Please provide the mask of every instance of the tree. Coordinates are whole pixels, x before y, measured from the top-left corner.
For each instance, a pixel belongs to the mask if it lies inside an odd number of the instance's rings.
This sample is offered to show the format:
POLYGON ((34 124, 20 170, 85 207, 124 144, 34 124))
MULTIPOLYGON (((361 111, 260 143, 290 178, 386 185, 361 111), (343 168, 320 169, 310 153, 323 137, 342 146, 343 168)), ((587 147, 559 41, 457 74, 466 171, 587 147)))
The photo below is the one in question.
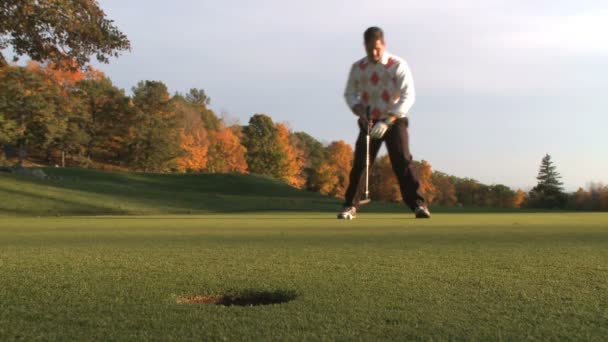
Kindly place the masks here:
POLYGON ((281 179, 287 183, 297 188, 302 188, 305 183, 305 178, 302 173, 304 162, 304 155, 303 151, 292 144, 293 139, 290 138, 292 134, 289 130, 286 125, 280 123, 276 125, 277 129, 277 144, 284 152, 285 157, 280 168, 281 172, 281 179))
MULTIPOLYGON (((84 73, 78 69, 63 69, 52 63, 47 63, 43 65, 30 60, 26 68, 39 74, 45 79, 58 85, 65 105, 63 112, 58 114, 62 116, 62 119, 67 121, 66 129, 50 143, 45 152, 46 161, 56 163, 59 158, 62 167, 66 167, 66 158, 70 159, 78 165, 84 165, 88 164, 88 159, 86 158, 87 148, 91 138, 87 129, 91 121, 90 112, 86 110, 84 99, 81 95, 77 83, 88 77, 89 73, 84 73), (56 154, 60 152, 60 157, 56 154)), ((89 66, 88 71, 95 70, 89 66)))
POLYGON ((91 139, 87 147, 88 158, 95 160, 99 160, 104 163, 119 165, 126 160, 128 152, 128 145, 133 137, 136 110, 131 104, 131 100, 123 90, 114 86, 109 78, 92 75, 77 83, 79 93, 90 116, 87 128, 87 132, 91 139))
POLYGON ((209 144, 207 165, 205 171, 213 173, 227 173, 231 172, 246 173, 248 169, 245 157, 246 151, 242 144, 239 136, 234 128, 230 127, 222 127, 217 131, 209 131, 209 144))
POLYGON ((284 165, 284 161, 287 157, 285 149, 281 148, 277 141, 278 130, 271 118, 263 114, 255 114, 250 118, 249 123, 243 130, 243 138, 242 142, 246 150, 246 156, 249 172, 264 175, 268 175, 277 179, 282 179, 282 168, 284 165))
POLYGON ((513 201, 512 207, 515 208, 522 208, 527 198, 527 194, 523 191, 524 190, 518 189, 515 194, 513 201))
POLYGON ((166 85, 157 81, 141 81, 133 90, 133 102, 137 112, 135 120, 137 124, 134 128, 133 137, 129 145, 130 153, 130 165, 137 170, 147 171, 164 171, 171 168, 171 162, 180 155, 180 141, 176 118, 166 85))
POLYGON ((481 184, 477 180, 468 178, 456 178, 456 181, 454 182, 456 190, 456 195, 458 199, 458 203, 465 206, 472 206, 479 205, 477 201, 479 189, 481 188, 481 184))
POLYGON ((304 162, 302 170, 302 176, 305 180, 305 188, 312 191, 320 191, 314 184, 314 180, 321 164, 326 158, 325 152, 326 151, 322 143, 315 139, 315 138, 304 132, 295 132, 290 137, 292 145, 299 149, 303 152, 303 158, 304 162))
MULTIPOLYGON (((373 199, 382 201, 397 202, 402 201, 399 184, 394 172, 388 155, 383 155, 374 162, 371 169, 369 183, 370 181, 370 194, 373 199)), ((362 184, 363 188, 366 185, 362 184)))
POLYGON ((119 52, 130 49, 130 43, 126 36, 108 19, 96 0, 65 1, 61 0, 3 0, 0 4, 0 66, 6 63, 5 58, 1 51, 11 46, 16 54, 15 59, 19 56, 28 55, 33 61, 50 61, 62 67, 83 66, 89 62, 90 56, 94 55, 98 61, 108 63, 109 57, 118 56, 119 52))
POLYGON ((435 188, 435 192, 434 203, 445 206, 451 206, 455 205, 458 201, 456 194, 456 189, 451 176, 438 171, 434 171, 431 177, 431 181, 435 188))
POLYGON ((180 97, 174 97, 172 100, 175 110, 176 116, 178 122, 181 138, 181 143, 182 155, 177 158, 176 163, 176 167, 178 171, 201 171, 205 169, 208 159, 208 152, 209 144, 208 133, 204 126, 199 109, 185 101, 180 97))
POLYGON ((419 189, 428 204, 432 204, 435 195, 436 189, 431 180, 433 172, 431 165, 427 161, 423 160, 419 163, 415 162, 415 172, 419 181, 420 185, 419 189))
POLYGON ((191 88, 187 94, 186 95, 186 99, 189 103, 196 104, 202 106, 208 106, 210 103, 210 98, 208 97, 203 89, 199 89, 191 88))
POLYGON ((326 150, 327 159, 319 165, 319 170, 313 185, 318 188, 321 194, 343 198, 348 185, 350 169, 352 165, 353 155, 353 151, 351 146, 342 140, 330 143, 326 150))
POLYGON ((542 159, 537 178, 538 182, 536 186, 530 191, 530 197, 529 202, 532 207, 543 208, 561 208, 565 205, 567 197, 563 191, 562 184, 559 179, 561 178, 554 165, 549 154, 546 154, 542 159))
POLYGON ((43 150, 47 149, 55 139, 59 138, 65 133, 68 121, 66 113, 70 112, 70 107, 58 84, 52 79, 46 78, 42 75, 23 67, 17 67, 7 66, 0 69, 0 120, 2 131, 0 135, 6 142, 19 147, 19 164, 21 164, 26 155, 26 151, 34 149, 43 150))
POLYGON ((513 206, 514 200, 516 193, 508 187, 504 185, 500 184, 496 184, 489 187, 489 206, 501 208, 512 208, 513 206))

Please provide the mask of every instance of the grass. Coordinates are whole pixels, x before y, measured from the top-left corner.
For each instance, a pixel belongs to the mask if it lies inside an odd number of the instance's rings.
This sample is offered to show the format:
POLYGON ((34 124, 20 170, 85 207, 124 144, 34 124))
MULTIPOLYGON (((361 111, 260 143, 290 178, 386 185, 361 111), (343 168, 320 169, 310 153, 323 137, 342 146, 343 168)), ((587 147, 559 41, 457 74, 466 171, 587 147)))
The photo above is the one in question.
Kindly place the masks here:
POLYGON ((316 193, 298 190, 276 180, 263 176, 235 174, 150 174, 123 172, 114 172, 85 169, 44 168, 50 179, 41 180, 31 177, 4 173, 0 173, 0 198, 10 199, 0 202, 0 216, 108 215, 200 214, 205 213, 261 211, 312 211, 337 210, 340 202, 316 193))
POLYGON ((331 213, 293 213, 221 214, 179 216, 34 218, 0 217, 0 341, 15 340, 337 340, 604 340, 608 339, 608 214, 539 213, 535 214, 437 214, 430 220, 413 220, 409 214, 362 213, 355 221, 337 221, 331 213), (258 306, 180 304, 180 298, 197 295, 214 296, 238 293, 290 294, 289 300, 281 304, 258 306))

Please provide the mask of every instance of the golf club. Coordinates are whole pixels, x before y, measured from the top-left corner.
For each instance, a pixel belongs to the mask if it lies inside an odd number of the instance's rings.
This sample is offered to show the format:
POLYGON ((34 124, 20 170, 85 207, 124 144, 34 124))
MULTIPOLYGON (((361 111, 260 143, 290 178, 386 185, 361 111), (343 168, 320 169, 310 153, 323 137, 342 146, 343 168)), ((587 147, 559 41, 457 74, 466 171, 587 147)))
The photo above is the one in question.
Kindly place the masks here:
POLYGON ((367 124, 366 147, 366 169, 365 173, 366 177, 365 182, 365 197, 363 200, 359 201, 359 205, 369 204, 372 201, 369 197, 369 181, 370 159, 370 150, 369 152, 370 144, 370 131, 371 123, 370 106, 367 106, 366 109, 367 124))

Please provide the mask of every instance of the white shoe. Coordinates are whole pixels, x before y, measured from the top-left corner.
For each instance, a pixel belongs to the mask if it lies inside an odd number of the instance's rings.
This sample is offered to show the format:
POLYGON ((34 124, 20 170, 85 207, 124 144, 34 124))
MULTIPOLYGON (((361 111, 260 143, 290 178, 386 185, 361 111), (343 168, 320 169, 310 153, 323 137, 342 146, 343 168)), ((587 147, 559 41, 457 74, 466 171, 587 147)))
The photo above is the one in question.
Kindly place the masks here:
POLYGON ((430 212, 429 212, 428 208, 427 208, 423 206, 420 206, 415 209, 415 217, 418 218, 430 218, 431 216, 430 212))
POLYGON ((352 206, 348 207, 344 207, 342 211, 338 214, 337 218, 340 219, 352 220, 353 219, 356 217, 356 208, 352 206))

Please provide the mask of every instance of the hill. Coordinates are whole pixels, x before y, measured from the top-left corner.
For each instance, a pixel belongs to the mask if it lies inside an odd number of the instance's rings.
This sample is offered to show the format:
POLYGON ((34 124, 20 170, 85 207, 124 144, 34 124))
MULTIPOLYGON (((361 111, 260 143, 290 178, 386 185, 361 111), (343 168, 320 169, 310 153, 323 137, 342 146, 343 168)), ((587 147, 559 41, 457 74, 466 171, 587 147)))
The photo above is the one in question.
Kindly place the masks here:
POLYGON ((316 193, 296 189, 271 178, 258 175, 228 174, 150 174, 128 172, 67 168, 41 168, 49 177, 45 179, 0 172, 0 214, 13 216, 85 215, 144 215, 167 214, 194 214, 220 212, 274 211, 336 211, 341 203, 336 199, 329 198, 316 193))

